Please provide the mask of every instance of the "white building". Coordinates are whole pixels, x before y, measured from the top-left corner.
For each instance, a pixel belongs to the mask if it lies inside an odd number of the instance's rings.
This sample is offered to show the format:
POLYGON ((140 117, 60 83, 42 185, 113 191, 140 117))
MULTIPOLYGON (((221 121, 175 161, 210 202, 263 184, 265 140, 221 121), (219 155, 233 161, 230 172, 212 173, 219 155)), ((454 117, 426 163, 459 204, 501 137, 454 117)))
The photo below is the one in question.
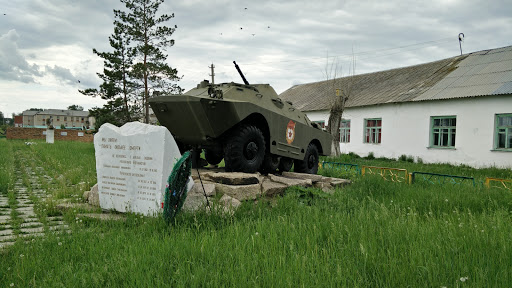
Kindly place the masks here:
POLYGON ((475 167, 505 167, 512 168, 512 46, 482 51, 425 64, 379 72, 359 75, 333 80, 293 86, 280 95, 281 99, 292 101, 295 107, 306 112, 312 121, 328 123, 330 103, 336 93, 336 89, 340 89, 346 98, 341 131, 341 152, 346 153, 352 152, 366 157, 371 151, 376 157, 397 158, 404 155, 420 158, 426 163, 440 163, 463 164, 475 167))
POLYGON ((94 129, 95 122, 95 118, 89 115, 89 111, 66 110, 50 109, 46 109, 42 111, 35 111, 29 110, 23 111, 23 122, 22 126, 28 128, 46 128, 49 119, 54 127, 58 129, 62 127, 66 129, 76 129, 89 130, 94 129))

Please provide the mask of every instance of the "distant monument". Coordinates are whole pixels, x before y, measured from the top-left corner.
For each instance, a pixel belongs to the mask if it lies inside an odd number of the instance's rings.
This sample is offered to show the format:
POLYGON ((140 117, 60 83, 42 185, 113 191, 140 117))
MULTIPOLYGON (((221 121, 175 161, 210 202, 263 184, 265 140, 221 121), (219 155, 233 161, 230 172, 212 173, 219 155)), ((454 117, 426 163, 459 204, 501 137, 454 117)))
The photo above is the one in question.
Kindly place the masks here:
MULTIPOLYGON (((145 124, 138 122, 130 122, 119 128, 111 124, 103 124, 94 138, 99 198, 101 209, 111 209, 121 212, 133 212, 151 216, 163 211, 163 198, 168 178, 176 161, 181 157, 177 144, 169 131, 164 127, 145 124)), ((191 178, 188 189, 192 188, 193 182, 191 178)))
POLYGON ((46 120, 47 127, 46 134, 46 143, 50 143, 53 144, 54 142, 54 133, 53 120, 51 117, 46 120))

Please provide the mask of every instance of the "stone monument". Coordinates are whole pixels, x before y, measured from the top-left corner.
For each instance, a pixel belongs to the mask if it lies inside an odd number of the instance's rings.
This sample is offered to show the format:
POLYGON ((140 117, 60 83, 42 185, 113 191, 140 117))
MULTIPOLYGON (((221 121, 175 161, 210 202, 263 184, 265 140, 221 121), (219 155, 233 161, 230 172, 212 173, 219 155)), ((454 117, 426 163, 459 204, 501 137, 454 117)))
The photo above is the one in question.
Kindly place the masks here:
MULTIPOLYGON (((101 209, 111 209, 121 212, 134 212, 149 216, 155 216, 163 211, 164 192, 168 178, 176 161, 181 157, 177 144, 169 131, 164 126, 156 126, 135 122, 131 122, 119 127, 109 124, 103 124, 94 138, 99 199, 101 209)), ((193 187, 193 180, 190 179, 188 188, 193 187)))

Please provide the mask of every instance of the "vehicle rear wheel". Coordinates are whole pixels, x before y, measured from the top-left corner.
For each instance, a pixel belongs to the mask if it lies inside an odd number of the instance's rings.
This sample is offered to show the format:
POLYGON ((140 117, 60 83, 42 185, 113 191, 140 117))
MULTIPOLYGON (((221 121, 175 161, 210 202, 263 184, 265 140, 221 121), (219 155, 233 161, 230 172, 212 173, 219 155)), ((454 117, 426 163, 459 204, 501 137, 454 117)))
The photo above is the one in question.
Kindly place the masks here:
POLYGON ((308 146, 306 151, 304 160, 296 160, 294 161, 295 167, 295 172, 313 174, 317 174, 318 170, 319 154, 318 149, 315 144, 311 143, 308 146))
POLYGON ((216 152, 210 149, 205 149, 205 158, 208 163, 212 165, 216 165, 220 163, 224 157, 221 152, 216 152))
POLYGON ((291 169, 293 165, 293 159, 285 157, 281 157, 279 165, 279 170, 282 172, 289 172, 291 169))
POLYGON ((263 173, 269 174, 267 173, 273 174, 276 172, 279 166, 280 161, 280 157, 269 153, 266 153, 260 170, 263 173))
POLYGON ((258 171, 263 161, 265 154, 265 143, 263 134, 259 128, 251 125, 244 125, 235 129, 228 138, 224 147, 224 158, 226 166, 226 171, 231 171, 251 173, 258 171))

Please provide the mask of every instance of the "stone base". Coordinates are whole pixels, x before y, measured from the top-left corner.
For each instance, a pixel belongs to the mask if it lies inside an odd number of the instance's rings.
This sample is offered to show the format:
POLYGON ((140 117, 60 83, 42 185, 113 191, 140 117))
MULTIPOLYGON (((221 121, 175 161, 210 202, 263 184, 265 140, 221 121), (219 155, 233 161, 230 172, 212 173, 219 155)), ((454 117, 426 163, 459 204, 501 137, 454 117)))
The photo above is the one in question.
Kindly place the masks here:
MULTIPOLYGON (((219 204, 226 208, 226 211, 232 211, 238 207, 242 201, 248 201, 255 200, 261 197, 273 197, 277 195, 283 195, 288 187, 294 186, 309 187, 313 187, 321 189, 327 193, 334 193, 334 188, 340 188, 352 182, 350 180, 328 177, 317 175, 289 172, 285 172, 280 175, 276 175, 270 174, 266 176, 256 173, 252 174, 236 172, 228 173, 219 168, 204 168, 199 170, 199 176, 196 169, 192 169, 192 176, 194 180, 194 185, 188 193, 184 204, 183 209, 187 211, 195 211, 207 207, 207 197, 209 202, 213 202, 217 195, 223 197, 219 200, 219 204), (202 186, 199 178, 201 178, 203 184, 202 186)), ((97 184, 88 191, 84 193, 84 198, 89 204, 99 207, 99 202, 97 188, 97 184)))

